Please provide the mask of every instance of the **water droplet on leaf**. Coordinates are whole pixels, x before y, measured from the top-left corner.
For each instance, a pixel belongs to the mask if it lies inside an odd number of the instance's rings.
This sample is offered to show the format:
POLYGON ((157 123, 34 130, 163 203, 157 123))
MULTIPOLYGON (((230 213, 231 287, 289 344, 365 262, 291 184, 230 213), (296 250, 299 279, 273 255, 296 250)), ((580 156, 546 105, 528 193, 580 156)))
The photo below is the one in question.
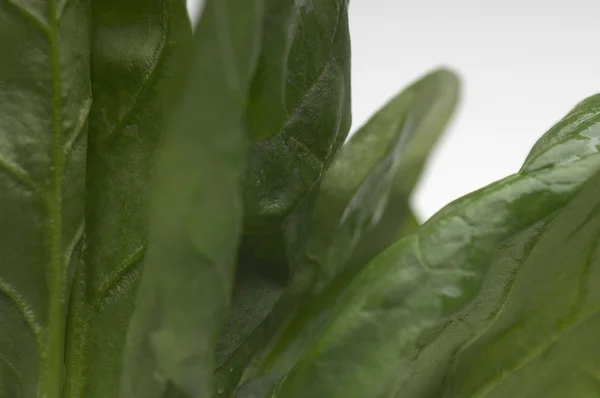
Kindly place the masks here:
POLYGON ((215 382, 215 387, 217 395, 221 395, 225 392, 226 388, 226 380, 224 376, 220 374, 217 374, 215 382))

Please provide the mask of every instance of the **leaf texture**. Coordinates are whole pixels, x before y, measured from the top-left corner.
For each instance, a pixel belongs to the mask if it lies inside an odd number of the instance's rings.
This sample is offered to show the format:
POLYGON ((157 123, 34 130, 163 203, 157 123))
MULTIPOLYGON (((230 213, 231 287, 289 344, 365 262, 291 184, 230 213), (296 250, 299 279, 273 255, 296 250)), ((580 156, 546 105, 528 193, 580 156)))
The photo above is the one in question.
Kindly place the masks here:
MULTIPOLYGON (((421 349, 436 340, 432 330, 441 329, 449 319, 475 303, 477 295, 491 293, 482 289, 488 277, 495 277, 490 267, 497 255, 501 255, 508 244, 517 246, 510 256, 517 262, 522 253, 518 248, 530 250, 538 228, 553 220, 560 224, 556 214, 580 208, 579 221, 586 218, 598 199, 595 188, 600 170, 600 157, 596 144, 598 129, 579 130, 575 128, 554 144, 545 148, 544 168, 528 168, 455 201, 436 214, 414 234, 403 239, 374 259, 350 285, 336 303, 326 328, 304 357, 279 385, 275 395, 282 398, 301 397, 345 397, 434 396, 479 397, 487 394, 485 373, 501 378, 506 376, 506 368, 479 352, 470 357, 475 361, 485 361, 489 374, 484 371, 482 363, 469 367, 468 377, 449 384, 449 390, 439 389, 429 379, 427 394, 408 395, 402 385, 412 374, 411 362, 421 349), (580 201, 588 203, 584 205, 575 205, 580 201)), ((574 223, 569 227, 550 228, 557 233, 546 247, 555 246, 559 235, 576 230, 578 219, 572 216, 567 220, 574 223)), ((580 275, 592 270, 578 254, 569 259, 580 275)), ((568 283, 561 278, 548 276, 545 261, 540 276, 548 280, 543 284, 568 283)), ((518 363, 517 352, 505 346, 500 351, 518 363)), ((529 384, 522 384, 523 392, 533 397, 532 391, 549 391, 531 389, 529 384)), ((597 102, 588 100, 573 111, 577 112, 597 102)), ((521 334, 512 341, 517 344, 528 334, 521 334)), ((528 336, 534 339, 541 335, 537 329, 528 336)), ((573 276, 575 280, 588 282, 587 278, 573 276)), ((580 289, 572 289, 573 294, 579 295, 580 289)), ((519 311, 527 312, 526 307, 519 306, 519 311)), ((438 362, 430 361, 428 366, 436 366, 438 362)), ((486 296, 485 303, 495 303, 486 296)), ((541 257, 553 255, 546 251, 541 257)), ((525 284, 530 287, 534 279, 525 284)), ((550 131, 547 139, 555 133, 550 131)))
MULTIPOLYGON (((242 384, 254 379, 274 375, 282 376, 294 366, 308 345, 318 334, 329 314, 337 296, 368 261, 379 251, 398 239, 412 218, 407 203, 415 178, 424 162, 427 152, 424 148, 430 148, 445 126, 456 104, 458 97, 458 78, 448 70, 436 70, 420 79, 389 102, 344 146, 327 171, 315 195, 294 213, 288 226, 288 240, 295 245, 290 256, 293 264, 297 264, 298 273, 266 322, 252 336, 249 345, 256 344, 252 362, 243 375, 242 384), (380 221, 388 224, 377 228, 380 221), (406 180, 401 172, 408 174, 406 180)), ((248 346, 244 346, 224 368, 239 367, 248 351, 248 346)))
POLYGON ((88 2, 79 0, 34 2, 18 0, 0 2, 0 47, 3 51, 0 67, 0 204, 0 322, 2 329, 0 336, 0 391, 6 398, 37 398, 41 390, 43 398, 62 398, 63 368, 68 296, 71 272, 82 231, 84 204, 87 122, 91 104, 90 76, 89 23, 90 11, 88 2))
POLYGON ((283 222, 308 192, 315 187, 347 136, 351 122, 350 97, 350 43, 346 0, 332 0, 286 1, 268 0, 263 20, 264 32, 259 64, 253 79, 246 117, 254 136, 261 137, 253 142, 245 191, 245 257, 254 256, 257 261, 273 268, 286 270, 286 254, 281 228, 283 222))
POLYGON ((225 323, 231 299, 236 254, 243 221, 242 191, 247 159, 246 131, 244 124, 244 109, 249 83, 257 58, 263 2, 259 0, 208 0, 197 28, 190 73, 185 91, 174 112, 166 131, 165 146, 160 158, 150 224, 149 245, 140 287, 126 345, 122 398, 180 397, 203 398, 211 394, 216 340, 225 323))
POLYGON ((148 203, 148 187, 155 161, 157 148, 164 130, 167 97, 176 81, 180 57, 189 49, 185 47, 192 38, 184 0, 158 1, 98 1, 92 4, 92 86, 94 101, 90 115, 86 181, 85 228, 69 311, 65 397, 101 398, 118 396, 122 369, 121 364, 127 328, 132 312, 147 245, 148 203))

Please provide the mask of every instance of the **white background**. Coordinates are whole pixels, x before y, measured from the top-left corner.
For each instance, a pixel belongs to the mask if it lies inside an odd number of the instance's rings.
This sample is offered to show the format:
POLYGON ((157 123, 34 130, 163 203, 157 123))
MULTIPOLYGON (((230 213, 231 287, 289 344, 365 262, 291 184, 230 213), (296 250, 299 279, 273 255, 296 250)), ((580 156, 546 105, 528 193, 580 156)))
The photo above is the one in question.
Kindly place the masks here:
MULTIPOLYGON (((518 170, 530 148, 541 135, 577 103, 590 95, 600 92, 600 0, 351 0, 350 23, 352 39, 353 131, 400 89, 428 70, 440 65, 449 66, 460 74, 464 83, 462 105, 447 133, 434 152, 413 199, 415 211, 424 220, 450 201, 518 170)), ((191 12, 195 15, 203 0, 188 0, 191 12)))

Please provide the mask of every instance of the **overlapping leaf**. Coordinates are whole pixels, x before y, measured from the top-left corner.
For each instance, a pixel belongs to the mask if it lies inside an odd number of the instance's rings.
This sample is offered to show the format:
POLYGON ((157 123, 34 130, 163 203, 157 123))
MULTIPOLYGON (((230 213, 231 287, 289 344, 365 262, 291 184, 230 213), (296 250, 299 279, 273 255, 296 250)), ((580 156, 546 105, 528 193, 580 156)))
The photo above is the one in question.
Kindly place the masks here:
POLYGON ((83 245, 70 301, 67 348, 67 376, 65 380, 65 396, 93 398, 118 397, 121 372, 121 360, 126 333, 132 311, 147 244, 147 221, 148 184, 156 157, 156 149, 164 129, 166 94, 172 91, 178 73, 176 61, 189 50, 186 46, 192 38, 184 1, 117 1, 93 3, 92 81, 93 103, 90 119, 86 179, 86 216, 83 245))
MULTIPOLYGON (((592 287, 600 283, 598 252, 600 225, 598 210, 600 206, 599 177, 595 176, 567 206, 547 220, 542 220, 506 242, 490 262, 490 269, 481 292, 469 306, 428 333, 426 342, 412 361, 413 374, 398 390, 397 397, 456 397, 471 396, 502 397, 506 396, 539 397, 593 396, 597 391, 597 375, 600 355, 596 342, 600 328, 596 320, 600 302, 592 287)), ((521 172, 534 173, 545 168, 559 167, 551 159, 573 162, 596 151, 600 137, 600 95, 586 100, 537 142, 521 172)))
POLYGON ((312 0, 301 2, 290 0, 267 0, 262 21, 264 31, 258 65, 252 81, 246 108, 247 123, 253 139, 249 170, 245 190, 245 234, 240 252, 232 315, 217 348, 217 364, 221 366, 242 343, 244 339, 269 313, 288 281, 290 271, 288 266, 281 224, 309 191, 317 186, 323 172, 344 141, 350 126, 350 57, 347 6, 347 0, 312 0))
MULTIPOLYGON (((528 363, 529 356, 536 353, 535 344, 543 348, 567 327, 586 325, 573 332, 592 335, 596 301, 591 290, 582 289, 582 284, 592 286, 593 264, 585 260, 596 248, 594 218, 594 207, 598 204, 597 186, 600 161, 597 124, 590 122, 582 129, 576 127, 563 131, 562 139, 554 140, 558 135, 553 129, 546 137, 550 143, 531 157, 521 171, 456 201, 442 210, 412 235, 403 239, 376 258, 352 283, 336 303, 326 328, 302 359, 278 386, 275 396, 283 398, 302 397, 405 397, 418 396, 481 397, 495 390, 493 397, 519 393, 532 397, 539 392, 549 392, 548 387, 517 377, 498 390, 497 384, 508 376, 510 367, 528 363), (465 329, 476 335, 485 331, 483 343, 466 345, 471 348, 461 355, 447 387, 441 387, 431 379, 441 379, 447 370, 443 362, 430 357, 423 367, 429 371, 429 378, 423 376, 421 367, 414 367, 412 362, 424 348, 438 342, 436 335, 452 317, 463 312, 489 320, 498 316, 499 328, 486 330, 467 322, 465 329), (495 266, 495 261, 523 269, 521 299, 528 295, 526 287, 536 283, 542 284, 532 291, 534 296, 512 310, 502 302, 504 284, 489 283, 490 278, 511 281, 510 270, 495 266), (552 250, 571 233, 590 234, 582 240, 585 254, 573 246, 573 256, 567 255, 562 262, 555 258, 547 270, 545 260, 557 255, 552 250), (551 291, 554 286, 571 291, 561 313, 547 316, 543 295, 551 291), (414 371, 414 377, 423 377, 422 390, 412 390, 405 385, 414 371), (492 352, 506 356, 505 361, 493 362, 492 352), (488 344, 485 339, 501 338, 504 345, 488 344), (540 262, 526 258, 537 249, 540 262), (576 269, 573 275, 568 268, 567 260, 576 269), (478 297, 487 308, 477 308, 478 297), (548 331, 536 326, 552 326, 548 331)), ((549 372, 558 370, 556 359, 541 368, 527 367, 541 382, 548 381, 549 372)), ((582 103, 571 114, 597 108, 599 96, 582 103)), ((572 392, 587 391, 576 383, 569 387, 572 392)), ((562 346, 576 346, 570 334, 562 346)), ((589 354, 588 364, 594 364, 595 354, 589 354)), ((447 346, 439 355, 448 354, 447 346)), ((454 347, 462 345, 459 338, 454 347)))
MULTIPOLYGON (((365 261, 377 251, 396 240, 411 218, 407 203, 415 176, 423 165, 427 154, 424 148, 430 148, 443 129, 457 101, 458 81, 452 73, 440 69, 424 77, 397 96, 370 120, 345 146, 326 173, 312 204, 305 205, 294 216, 288 227, 290 234, 289 241, 295 245, 292 249, 294 261, 302 263, 293 285, 287 290, 268 320, 255 332, 249 345, 257 344, 260 348, 254 354, 254 359, 243 375, 243 382, 272 373, 279 377, 291 368, 323 324, 336 297, 365 261), (344 270, 349 271, 325 292, 325 288, 344 270), (367 233, 368 240, 361 240, 362 233, 370 226, 376 226, 367 233), (378 220, 385 216, 386 228, 377 228, 378 220), (362 257, 349 261, 358 246, 362 257), (408 177, 404 180, 400 172, 405 172, 408 177), (394 200, 387 202, 391 194, 394 200)), ((234 379, 238 372, 226 373, 230 366, 237 370, 248 354, 248 346, 244 346, 223 369, 221 379, 234 379)), ((245 396, 246 392, 240 392, 237 396, 245 396)))
POLYGON ((138 298, 127 341, 121 396, 125 398, 179 397, 202 398, 210 395, 214 365, 214 349, 218 335, 224 325, 230 303, 236 253, 241 232, 243 211, 242 194, 247 156, 243 115, 249 82, 255 64, 263 7, 262 0, 208 0, 197 28, 192 68, 185 92, 167 130, 166 144, 159 163, 155 203, 150 226, 149 246, 138 298))
POLYGON ((245 193, 245 209, 246 207, 244 257, 253 256, 265 266, 285 269, 286 259, 280 226, 303 197, 317 184, 323 172, 345 140, 351 124, 350 95, 350 43, 346 0, 321 0, 293 1, 268 0, 266 4, 266 11, 263 21, 265 29, 259 65, 252 83, 247 112, 250 130, 257 139, 253 142, 245 193))

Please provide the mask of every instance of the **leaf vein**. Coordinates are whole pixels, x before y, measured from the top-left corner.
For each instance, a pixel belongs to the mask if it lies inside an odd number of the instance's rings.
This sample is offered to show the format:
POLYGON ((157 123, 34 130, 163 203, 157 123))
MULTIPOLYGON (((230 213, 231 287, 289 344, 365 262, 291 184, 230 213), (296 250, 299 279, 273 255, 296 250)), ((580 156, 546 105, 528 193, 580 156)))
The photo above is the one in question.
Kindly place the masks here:
POLYGON ((34 193, 42 197, 42 191, 40 188, 27 172, 18 165, 12 162, 0 154, 0 169, 2 169, 15 180, 25 186, 29 189, 34 193))
MULTIPOLYGON (((500 377, 493 379, 489 382, 476 393, 474 397, 481 398, 486 396, 514 373, 523 368, 532 362, 567 333, 585 323, 600 311, 600 306, 593 309, 587 314, 577 321, 577 317, 580 313, 583 305, 584 297, 586 291, 585 286, 591 271, 593 254, 597 248, 597 243, 587 256, 580 278, 580 284, 574 306, 568 315, 563 321, 563 326, 559 328, 548 338, 536 346, 513 367, 508 372, 504 372, 500 377), (479 393, 480 390, 484 393, 479 393)), ((596 234, 595 241, 600 243, 600 229, 596 234)), ((592 213, 596 212, 598 206, 595 206, 592 213)))
POLYGON ((0 352, 0 361, 4 363, 9 370, 14 374, 20 394, 21 398, 22 397, 24 396, 22 379, 16 367, 4 354, 0 352))
MULTIPOLYGON (((68 273, 72 257, 79 242, 83 239, 85 222, 82 220, 74 235, 66 249, 67 256, 66 254, 64 261, 64 272, 68 273)), ((65 274, 65 278, 67 277, 65 274)))
POLYGON ((105 144, 116 135, 116 132, 122 129, 125 124, 133 117, 133 112, 138 106, 144 95, 152 84, 157 78, 159 66, 166 56, 166 51, 165 51, 168 35, 169 37, 169 26, 166 14, 165 5, 161 1, 162 12, 161 16, 162 26, 162 35, 158 46, 153 57, 152 64, 141 85, 141 87, 134 96, 129 106, 125 111, 122 117, 119 118, 108 131, 108 133, 103 139, 104 144, 105 144))
POLYGON ((298 140, 296 137, 292 136, 288 136, 284 138, 290 143, 298 148, 302 150, 306 153, 318 164, 322 166, 323 165, 323 161, 304 143, 298 140))
POLYGON ((105 282, 100 285, 96 299, 95 299, 93 307, 97 308, 102 300, 108 296, 119 284, 123 280, 126 275, 136 267, 141 265, 143 259, 147 248, 147 243, 144 243, 122 262, 113 273, 106 278, 105 282))
POLYGON ((575 323, 569 325, 558 329, 551 336, 532 348, 526 356, 513 367, 509 369, 499 377, 495 378, 475 392, 472 396, 472 398, 482 398, 486 397, 502 383, 516 372, 525 367, 540 356, 550 347, 563 337, 566 334, 584 324, 600 312, 600 306, 597 306, 575 323))
POLYGON ((296 114, 305 103, 307 97, 325 77, 330 67, 333 67, 336 63, 335 59, 331 59, 326 63, 318 76, 310 85, 304 92, 301 96, 301 98, 296 105, 291 111, 288 111, 287 119, 284 125, 284 129, 287 124, 293 119, 296 114))
POLYGON ((38 341, 41 337, 41 325, 36 318, 34 312, 21 295, 6 281, 0 277, 0 293, 4 294, 15 306, 19 311, 23 317, 27 325, 33 333, 38 341))
POLYGON ((6 0, 6 4, 10 5, 16 11, 23 17, 30 22, 37 28, 43 32, 47 37, 51 37, 51 30, 50 25, 46 23, 37 15, 19 3, 14 0, 6 0))
POLYGON ((81 112, 76 125, 71 136, 69 136, 64 146, 63 150, 65 158, 68 158, 71 152, 74 145, 82 134, 91 111, 92 101, 91 97, 85 101, 85 111, 81 112))

